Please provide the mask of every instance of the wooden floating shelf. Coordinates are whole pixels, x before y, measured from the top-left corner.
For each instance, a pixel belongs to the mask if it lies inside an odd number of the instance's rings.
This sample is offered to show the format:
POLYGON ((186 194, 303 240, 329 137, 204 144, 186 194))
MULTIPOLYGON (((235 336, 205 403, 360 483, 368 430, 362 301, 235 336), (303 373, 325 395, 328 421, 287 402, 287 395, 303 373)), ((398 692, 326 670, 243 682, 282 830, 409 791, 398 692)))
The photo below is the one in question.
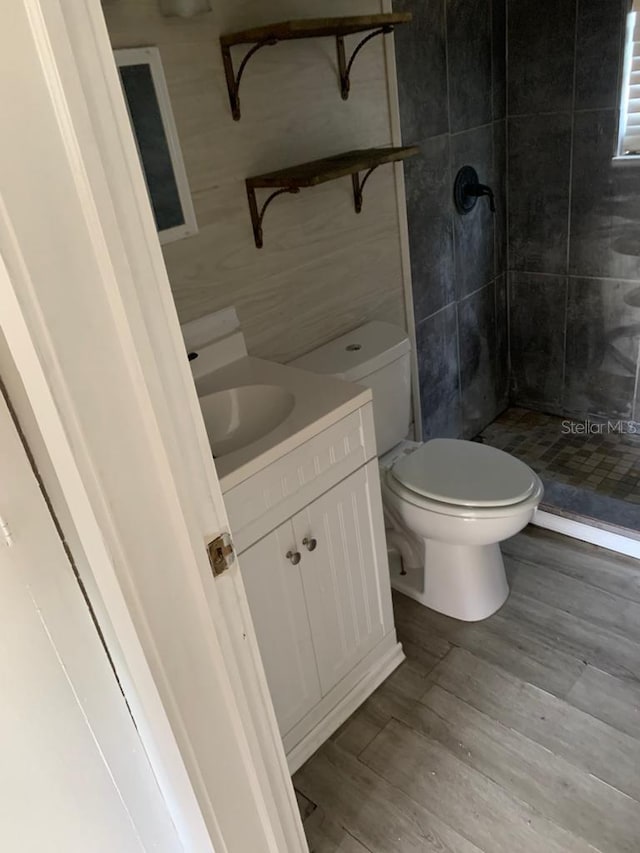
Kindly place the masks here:
POLYGON ((391 13, 359 16, 292 20, 257 27, 221 36, 220 41, 223 46, 230 46, 241 44, 256 43, 268 39, 285 40, 355 34, 384 26, 410 22, 412 18, 411 13, 391 13))
POLYGON ((247 185, 256 188, 285 187, 310 187, 364 170, 411 157, 419 153, 419 146, 407 146, 405 147, 386 147, 356 150, 287 168, 247 179, 247 185))
POLYGON ((347 176, 351 176, 356 214, 362 211, 363 188, 371 173, 380 166, 389 163, 400 161, 419 154, 420 150, 416 145, 404 147, 387 147, 356 150, 298 165, 246 179, 246 187, 256 247, 260 249, 263 245, 263 233, 262 226, 265 213, 271 202, 278 196, 285 193, 298 193, 301 188, 311 187, 347 176), (268 197, 260 209, 258 209, 255 190, 261 188, 275 190, 268 197), (360 172, 366 172, 361 181, 360 172))
POLYGON ((305 19, 281 22, 245 30, 221 36, 220 41, 226 78, 232 113, 235 120, 240 120, 239 88, 243 73, 249 60, 257 51, 266 46, 272 46, 282 41, 322 37, 336 37, 337 54, 342 99, 347 100, 350 89, 350 74, 355 58, 365 44, 375 36, 390 33, 396 25, 411 22, 412 13, 390 13, 373 15, 314 19, 305 19), (234 70, 230 47, 244 44, 254 45, 247 53, 241 63, 237 75, 234 70), (345 36, 363 32, 369 33, 356 47, 347 62, 344 41, 345 36))

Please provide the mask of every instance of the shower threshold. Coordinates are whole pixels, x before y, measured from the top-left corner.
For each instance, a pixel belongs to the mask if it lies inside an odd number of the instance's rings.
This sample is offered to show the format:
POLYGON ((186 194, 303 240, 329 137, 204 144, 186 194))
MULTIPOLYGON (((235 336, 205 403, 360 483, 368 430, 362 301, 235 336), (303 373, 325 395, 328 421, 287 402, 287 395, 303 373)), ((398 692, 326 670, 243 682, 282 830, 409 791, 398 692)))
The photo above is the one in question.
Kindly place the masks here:
POLYGON ((640 435, 626 430, 624 423, 574 420, 519 408, 510 408, 482 431, 476 440, 501 449, 519 458, 539 474, 545 485, 545 495, 533 523, 631 556, 640 557, 640 435))

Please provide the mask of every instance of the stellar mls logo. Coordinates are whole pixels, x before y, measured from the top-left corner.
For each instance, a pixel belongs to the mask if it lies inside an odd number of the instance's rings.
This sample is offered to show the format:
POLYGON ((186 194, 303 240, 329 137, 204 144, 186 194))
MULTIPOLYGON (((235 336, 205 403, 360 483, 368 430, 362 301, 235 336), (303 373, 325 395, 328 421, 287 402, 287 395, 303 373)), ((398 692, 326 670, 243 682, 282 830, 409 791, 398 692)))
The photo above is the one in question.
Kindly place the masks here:
POLYGON ((596 435, 621 434, 628 435, 640 435, 640 423, 635 421, 628 420, 606 421, 592 421, 587 419, 582 421, 562 420, 562 435, 569 435, 583 436, 596 435))

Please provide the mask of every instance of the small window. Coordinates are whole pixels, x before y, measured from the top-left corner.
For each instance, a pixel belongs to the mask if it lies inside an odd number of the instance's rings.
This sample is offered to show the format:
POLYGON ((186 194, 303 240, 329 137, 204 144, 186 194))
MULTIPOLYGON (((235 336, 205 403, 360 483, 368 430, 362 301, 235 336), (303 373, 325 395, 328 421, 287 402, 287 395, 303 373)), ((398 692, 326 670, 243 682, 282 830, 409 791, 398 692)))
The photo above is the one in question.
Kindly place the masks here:
POLYGON ((632 9, 627 16, 626 37, 621 93, 620 128, 618 156, 640 156, 640 0, 633 0, 632 9))
POLYGON ((197 226, 189 187, 158 48, 146 47, 114 51, 132 127, 160 240, 164 244, 197 233, 197 226))

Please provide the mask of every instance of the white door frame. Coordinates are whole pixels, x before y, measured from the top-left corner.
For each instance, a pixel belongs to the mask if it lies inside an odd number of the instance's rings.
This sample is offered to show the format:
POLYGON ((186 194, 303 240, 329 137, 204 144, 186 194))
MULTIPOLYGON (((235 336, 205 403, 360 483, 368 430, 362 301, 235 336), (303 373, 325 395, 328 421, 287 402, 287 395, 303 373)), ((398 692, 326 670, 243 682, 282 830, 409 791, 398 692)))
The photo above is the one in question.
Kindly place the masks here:
POLYGON ((0 368, 61 522, 98 614, 139 731, 175 823, 188 850, 289 853, 307 849, 237 564, 215 583, 205 553, 205 540, 229 527, 185 353, 165 268, 100 6, 98 0, 15 0, 3 5, 0 33, 0 97, 5 125, 0 146, 0 368))

